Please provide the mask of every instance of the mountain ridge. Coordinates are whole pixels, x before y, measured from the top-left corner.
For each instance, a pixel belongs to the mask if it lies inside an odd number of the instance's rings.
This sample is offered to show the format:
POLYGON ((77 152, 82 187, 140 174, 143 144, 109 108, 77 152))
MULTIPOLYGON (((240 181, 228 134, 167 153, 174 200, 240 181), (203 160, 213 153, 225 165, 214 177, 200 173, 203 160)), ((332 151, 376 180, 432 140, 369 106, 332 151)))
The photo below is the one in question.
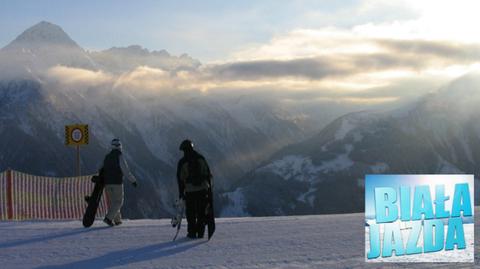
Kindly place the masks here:
MULTIPOLYGON (((365 174, 406 174, 465 173, 474 174, 477 182, 479 177, 480 151, 480 111, 477 106, 480 94, 477 89, 480 84, 480 76, 476 73, 472 73, 455 80, 436 92, 428 95, 409 106, 388 111, 369 111, 349 113, 336 119, 317 134, 302 142, 287 146, 274 153, 270 159, 248 173, 239 181, 237 186, 224 195, 227 205, 222 213, 226 216, 237 215, 267 216, 274 215, 339 213, 360 212, 363 208, 364 200, 363 193, 365 174), (465 96, 465 92, 476 93, 465 96), (267 196, 269 200, 259 198, 267 196), (328 191, 335 188, 335 192, 328 191)), ((477 189, 476 196, 480 194, 477 189)))

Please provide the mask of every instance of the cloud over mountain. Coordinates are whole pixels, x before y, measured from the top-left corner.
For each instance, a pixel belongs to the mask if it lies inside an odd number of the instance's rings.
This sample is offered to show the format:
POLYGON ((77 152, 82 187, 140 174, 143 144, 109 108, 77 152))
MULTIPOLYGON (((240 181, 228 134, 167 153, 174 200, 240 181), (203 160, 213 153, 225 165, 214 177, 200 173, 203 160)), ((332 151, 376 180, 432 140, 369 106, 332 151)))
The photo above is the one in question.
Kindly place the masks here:
POLYGON ((60 27, 43 21, 28 30, 0 51, 0 62, 8 63, 3 74, 23 72, 77 87, 104 87, 129 89, 141 92, 163 94, 184 91, 200 94, 216 94, 222 91, 253 93, 270 97, 274 100, 320 102, 328 101, 371 104, 405 100, 418 96, 455 77, 478 68, 480 61, 480 44, 455 41, 389 38, 366 36, 353 31, 333 28, 315 29, 298 29, 276 36, 264 44, 255 45, 238 52, 224 62, 207 63, 203 64, 187 55, 173 56, 164 50, 152 51, 136 45, 123 48, 117 47, 101 51, 83 51, 60 27))
POLYGON ((46 73, 48 78, 66 85, 76 85, 80 87, 87 87, 100 86, 112 81, 112 76, 108 74, 103 71, 94 71, 86 69, 62 66, 57 65, 48 69, 46 73))

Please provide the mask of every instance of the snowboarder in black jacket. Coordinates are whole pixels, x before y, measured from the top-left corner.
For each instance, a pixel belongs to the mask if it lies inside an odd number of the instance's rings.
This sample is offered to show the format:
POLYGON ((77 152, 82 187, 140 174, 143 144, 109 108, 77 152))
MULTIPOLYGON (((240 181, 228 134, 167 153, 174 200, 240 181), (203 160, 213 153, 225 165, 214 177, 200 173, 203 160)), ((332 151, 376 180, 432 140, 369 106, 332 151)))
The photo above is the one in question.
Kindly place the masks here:
POLYGON ((181 144, 179 149, 185 154, 179 161, 177 167, 177 180, 179 191, 179 198, 185 200, 186 204, 186 215, 188 226, 188 233, 187 237, 192 238, 204 238, 206 219, 206 210, 208 202, 208 196, 211 192, 212 182, 212 175, 208 165, 204 157, 193 149, 193 143, 189 140, 184 140, 181 144))

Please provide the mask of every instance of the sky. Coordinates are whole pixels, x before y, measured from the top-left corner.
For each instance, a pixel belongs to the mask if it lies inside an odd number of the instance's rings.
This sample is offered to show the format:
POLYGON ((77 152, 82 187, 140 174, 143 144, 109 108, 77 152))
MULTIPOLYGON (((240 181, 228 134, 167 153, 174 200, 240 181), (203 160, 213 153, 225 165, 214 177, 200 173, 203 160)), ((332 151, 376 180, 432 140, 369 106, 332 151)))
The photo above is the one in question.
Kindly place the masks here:
MULTIPOLYGON (((311 0, 283 1, 113 1, 10 1, 0 1, 0 47, 5 46, 25 29, 43 20, 58 24, 83 48, 92 51, 137 44, 151 50, 165 50, 177 56, 185 53, 202 62, 202 69, 194 74, 181 74, 204 90, 221 88, 276 89, 295 92, 310 99, 365 103, 386 103, 415 98, 459 76, 479 69, 480 59, 480 17, 476 14, 480 7, 480 2, 464 0, 451 1, 415 0, 362 0, 328 1, 311 0)), ((144 65, 139 71, 165 75, 144 65)), ((177 75, 174 79, 176 84, 180 80, 177 75)))
MULTIPOLYGON (((268 42, 276 34, 286 33, 289 29, 319 27, 322 23, 304 16, 315 10, 326 12, 335 12, 349 7, 357 1, 344 1, 340 4, 331 4, 319 1, 153 1, 32 1, 1 1, 0 6, 0 29, 3 34, 0 38, 0 44, 5 45, 23 30, 40 21, 45 20, 60 25, 80 44, 84 47, 97 50, 111 47, 138 44, 153 50, 165 49, 177 54, 187 53, 203 60, 222 59, 230 53, 232 49, 241 48, 249 44, 268 42)), ((345 20, 341 24, 352 24, 345 20)))
MULTIPOLYGON (((472 13, 471 4, 465 5, 466 1, 444 1, 440 4, 435 1, 358 1, 354 0, 338 1, 217 1, 112 1, 65 1, 55 0, 37 1, 33 0, 19 1, 3 0, 0 4, 0 45, 4 46, 26 28, 40 21, 45 20, 59 25, 83 47, 95 50, 134 44, 139 44, 152 50, 165 49, 177 54, 187 53, 203 61, 224 59, 238 50, 251 46, 269 43, 273 39, 288 36, 292 31, 307 30, 320 31, 324 28, 331 28, 370 35, 406 35, 406 32, 421 37, 435 36, 447 38, 468 39, 479 39, 480 30, 476 29, 476 16, 469 17, 466 11, 472 13)), ((478 8, 478 4, 472 4, 478 8)))

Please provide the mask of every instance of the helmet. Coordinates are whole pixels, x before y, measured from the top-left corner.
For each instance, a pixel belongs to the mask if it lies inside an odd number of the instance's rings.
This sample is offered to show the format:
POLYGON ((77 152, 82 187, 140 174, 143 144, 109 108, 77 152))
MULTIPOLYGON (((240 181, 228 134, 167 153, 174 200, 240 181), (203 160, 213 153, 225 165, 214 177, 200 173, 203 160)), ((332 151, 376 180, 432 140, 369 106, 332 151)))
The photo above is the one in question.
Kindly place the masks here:
POLYGON ((193 150, 194 144, 193 146, 193 142, 187 139, 183 141, 182 142, 180 145, 179 150, 184 151, 193 150))
POLYGON ((111 143, 111 147, 112 149, 116 149, 120 150, 122 149, 122 145, 119 139, 117 138, 113 138, 115 139, 112 139, 111 143))

